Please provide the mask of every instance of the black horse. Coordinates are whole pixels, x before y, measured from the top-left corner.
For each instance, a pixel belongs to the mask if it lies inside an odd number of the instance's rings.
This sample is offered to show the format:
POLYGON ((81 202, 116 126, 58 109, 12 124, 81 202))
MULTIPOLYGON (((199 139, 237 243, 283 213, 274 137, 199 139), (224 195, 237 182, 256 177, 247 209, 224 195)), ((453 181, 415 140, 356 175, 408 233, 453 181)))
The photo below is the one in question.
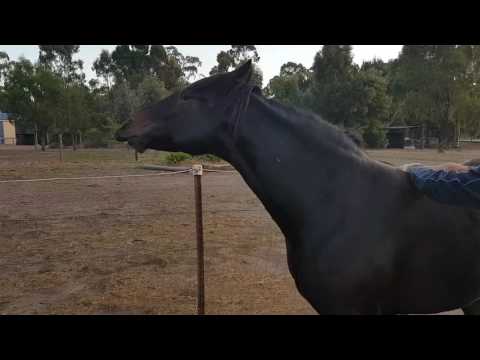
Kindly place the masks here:
POLYGON ((247 63, 235 71, 200 80, 187 88, 140 112, 131 124, 124 126, 117 134, 118 141, 127 141, 140 152, 151 149, 199 154, 211 153, 221 157, 232 164, 261 201, 286 238, 288 265, 299 291, 320 314, 416 314, 436 313, 461 308, 468 314, 480 312, 480 212, 438 204, 416 193, 406 172, 371 159, 344 133, 312 113, 286 106, 262 96, 260 89, 250 84, 252 72, 251 62, 247 63))

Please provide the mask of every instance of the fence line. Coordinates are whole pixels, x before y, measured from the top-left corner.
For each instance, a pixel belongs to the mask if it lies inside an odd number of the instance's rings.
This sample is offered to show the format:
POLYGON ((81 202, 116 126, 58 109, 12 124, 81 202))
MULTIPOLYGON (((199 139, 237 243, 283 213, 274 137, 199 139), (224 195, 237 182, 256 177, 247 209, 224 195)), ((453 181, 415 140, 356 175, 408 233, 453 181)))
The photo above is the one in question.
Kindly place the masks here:
MULTIPOLYGON (((102 176, 72 177, 60 178, 26 179, 0 180, 0 183, 41 182, 46 182, 70 180, 83 180, 121 178, 138 177, 149 177, 167 175, 172 175, 186 173, 190 173, 194 176, 195 194, 196 233, 197 237, 197 315, 205 315, 205 306, 204 255, 203 228, 203 214, 201 182, 203 171, 209 172, 226 173, 235 173, 235 171, 212 169, 203 169, 202 165, 193 165, 193 168, 181 168, 176 171, 173 169, 165 169, 170 172, 151 174, 112 175, 102 176)), ((27 218, 18 219, 9 219, 6 221, 34 221, 38 224, 38 220, 42 220, 42 217, 27 218)), ((148 215, 136 213, 137 217, 146 216, 151 217, 159 213, 149 213, 148 215)), ((70 216, 71 219, 77 219, 81 217, 89 217, 84 215, 82 216, 70 216)), ((210 210, 211 213, 226 212, 221 210, 210 210)), ((55 217, 54 221, 63 220, 68 217, 61 218, 55 217)), ((243 211, 252 211, 247 209, 232 210, 238 212, 243 211)), ((44 221, 49 217, 43 217, 44 221)), ((91 216, 98 216, 97 213, 91 216)), ((161 215, 165 215, 164 211, 161 215)), ((185 213, 191 214, 189 211, 185 213)))
MULTIPOLYGON (((230 165, 224 166, 205 165, 203 166, 202 167, 203 171, 208 172, 218 172, 233 173, 237 173, 230 165), (230 170, 225 170, 226 167, 230 170), (220 169, 220 167, 224 168, 224 169, 220 169)), ((158 165, 143 165, 142 168, 148 170, 156 170, 169 171, 186 170, 191 168, 174 166, 174 167, 170 166, 158 165)))
MULTIPOLYGON (((152 174, 137 174, 115 175, 97 176, 75 177, 66 177, 48 178, 26 179, 18 179, 4 180, 0 180, 0 183, 8 183, 31 182, 45 182, 52 181, 85 180, 92 180, 116 178, 142 177, 150 177, 166 175, 172 175, 185 173, 193 171, 190 167, 189 169, 183 169, 179 171, 168 171, 160 173, 152 174)), ((231 173, 229 174, 237 173, 236 171, 224 170, 202 169, 206 172, 221 173, 231 173)))
POLYGON ((82 177, 56 178, 24 179, 0 180, 0 183, 8 183, 29 182, 40 182, 53 181, 74 180, 78 180, 101 179, 118 178, 141 177, 149 177, 167 175, 172 175, 184 173, 191 172, 191 169, 187 170, 183 170, 174 172, 169 172, 153 174, 141 174, 119 175, 96 176, 88 177, 82 177))
POLYGON ((223 170, 219 170, 207 169, 203 169, 203 171, 208 172, 225 173, 238 173, 237 171, 223 170))

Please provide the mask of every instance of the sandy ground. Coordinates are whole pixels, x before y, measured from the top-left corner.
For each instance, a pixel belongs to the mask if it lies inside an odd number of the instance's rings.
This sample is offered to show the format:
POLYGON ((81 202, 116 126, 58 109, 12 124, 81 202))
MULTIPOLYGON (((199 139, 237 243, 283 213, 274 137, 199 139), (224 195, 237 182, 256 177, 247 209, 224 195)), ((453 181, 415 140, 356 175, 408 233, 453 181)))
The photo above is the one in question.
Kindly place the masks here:
MULTIPOLYGON (((193 180, 189 174, 150 177, 71 181, 0 184, 0 314, 196 314, 196 255, 193 180)), ((285 244, 280 232, 260 203, 238 174, 209 174, 203 177, 206 278, 206 314, 315 314, 312 308, 297 292, 286 265, 285 244)), ((0 180, 72 176, 86 176, 153 173, 138 169, 131 152, 124 150, 97 150, 65 151, 65 163, 59 163, 57 151, 34 152, 31 148, 0 146, 0 180)), ((384 150, 369 152, 373 158, 399 164, 414 162, 435 163, 465 160, 480 157, 480 152, 475 150, 455 151, 439 154, 434 151, 384 150)), ((162 153, 148 152, 140 157, 140 163, 161 163, 162 153)), ((460 310, 449 314, 462 314, 460 310)))

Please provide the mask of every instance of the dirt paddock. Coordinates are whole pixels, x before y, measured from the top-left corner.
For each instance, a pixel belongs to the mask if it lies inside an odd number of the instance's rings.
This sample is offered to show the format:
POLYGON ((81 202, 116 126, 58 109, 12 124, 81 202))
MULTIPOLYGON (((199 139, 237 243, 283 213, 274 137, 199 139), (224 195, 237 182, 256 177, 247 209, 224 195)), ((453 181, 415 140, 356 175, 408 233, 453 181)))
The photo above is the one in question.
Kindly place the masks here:
MULTIPOLYGON (((196 314, 196 266, 193 179, 190 173, 164 176, 26 183, 0 183, 0 314, 196 314)), ((238 174, 208 173, 203 177, 206 272, 206 314, 316 314, 297 292, 287 268, 284 241, 280 232, 260 203, 238 174)), ((147 152, 135 163, 133 152, 123 149, 66 151, 64 163, 59 163, 57 151, 36 152, 29 147, 0 146, 0 180, 38 178, 132 174, 153 174, 137 167, 142 163, 162 163, 163 153, 147 152)), ((461 161, 480 157, 479 150, 450 151, 442 154, 429 150, 384 150, 370 152, 372 157, 396 164, 419 162, 432 164, 450 161, 461 161)), ((448 314, 461 314, 460 310, 448 314)))

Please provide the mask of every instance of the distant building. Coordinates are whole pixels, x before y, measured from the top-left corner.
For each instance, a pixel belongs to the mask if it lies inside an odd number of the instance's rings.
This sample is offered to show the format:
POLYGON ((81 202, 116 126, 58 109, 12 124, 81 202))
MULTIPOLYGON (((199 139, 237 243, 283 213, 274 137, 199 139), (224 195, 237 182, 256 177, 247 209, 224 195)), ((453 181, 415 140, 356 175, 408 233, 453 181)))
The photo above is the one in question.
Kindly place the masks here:
POLYGON ((16 140, 16 134, 15 123, 13 120, 9 119, 9 117, 7 113, 0 112, 0 144, 5 144, 16 145, 17 141, 16 140))
POLYGON ((421 126, 389 126, 385 128, 388 141, 387 148, 398 148, 402 149, 411 147, 415 147, 417 141, 420 137, 419 130, 421 130, 421 126))
POLYGON ((24 127, 17 125, 16 128, 16 133, 17 145, 34 145, 34 130, 31 128, 24 127))

